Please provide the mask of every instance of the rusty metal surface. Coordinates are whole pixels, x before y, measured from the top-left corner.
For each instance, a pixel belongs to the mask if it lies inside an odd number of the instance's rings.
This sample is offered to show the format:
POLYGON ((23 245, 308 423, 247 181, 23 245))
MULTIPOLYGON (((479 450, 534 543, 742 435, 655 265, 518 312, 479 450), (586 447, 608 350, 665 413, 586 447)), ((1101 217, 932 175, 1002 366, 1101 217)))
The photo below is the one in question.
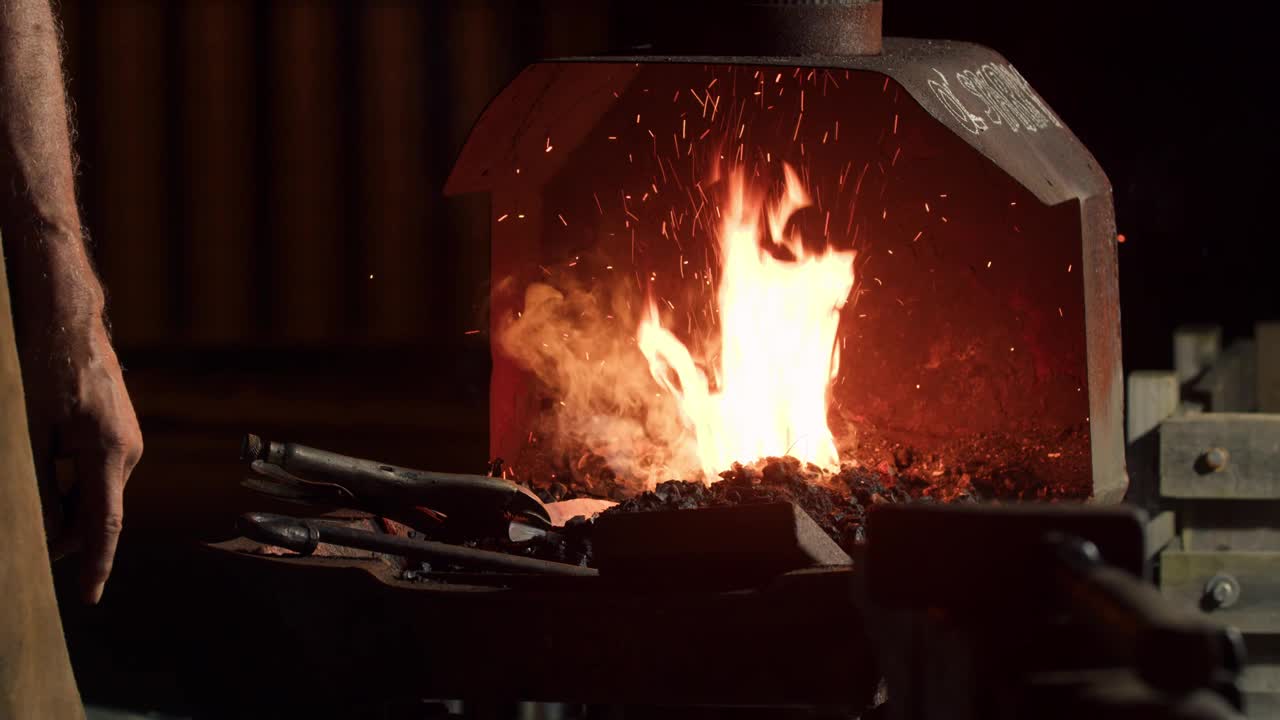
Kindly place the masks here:
POLYGON ((1101 194, 1110 198, 1110 183, 1094 158, 1015 68, 995 51, 976 44, 956 41, 885 38, 883 54, 859 56, 717 56, 639 55, 566 58, 545 61, 529 66, 484 111, 463 148, 444 190, 449 195, 493 189, 515 177, 495 171, 499 165, 515 167, 518 159, 510 154, 519 144, 492 146, 493 139, 536 137, 532 149, 543 153, 546 130, 560 130, 565 124, 589 128, 610 103, 604 87, 627 79, 629 66, 652 63, 754 65, 858 70, 881 74, 900 84, 921 107, 1050 206, 1101 194), (591 83, 583 85, 584 76, 558 74, 549 78, 536 71, 541 65, 585 62, 591 83), (531 116, 533 108, 544 114, 531 116))
POLYGON ((790 573, 757 590, 732 592, 636 592, 634 588, 618 589, 603 578, 526 578, 513 588, 411 583, 396 579, 385 564, 345 559, 264 557, 248 554, 253 545, 240 540, 209 547, 205 559, 212 592, 227 592, 235 606, 252 609, 229 623, 207 618, 212 642, 244 645, 244 663, 224 680, 241 688, 261 683, 263 695, 285 703, 291 692, 307 693, 314 702, 329 693, 346 701, 363 692, 384 699, 393 693, 433 697, 694 705, 715 704, 771 705, 804 704, 861 706, 872 697, 878 677, 849 588, 850 568, 790 573))
POLYGON ((615 47, 645 48, 647 52, 713 54, 732 54, 863 55, 880 53, 882 45, 882 2, 875 0, 700 0, 698 10, 701 17, 715 16, 714 32, 709 32, 706 23, 691 21, 689 3, 678 0, 650 0, 643 3, 621 3, 617 28, 621 36, 611 43, 615 47))
POLYGON ((848 566, 851 561, 847 554, 798 506, 786 502, 654 512, 604 514, 595 520, 592 535, 594 562, 604 576, 642 578, 649 582, 678 581, 685 587, 699 583, 731 584, 744 579, 759 581, 787 571, 816 566, 848 566))

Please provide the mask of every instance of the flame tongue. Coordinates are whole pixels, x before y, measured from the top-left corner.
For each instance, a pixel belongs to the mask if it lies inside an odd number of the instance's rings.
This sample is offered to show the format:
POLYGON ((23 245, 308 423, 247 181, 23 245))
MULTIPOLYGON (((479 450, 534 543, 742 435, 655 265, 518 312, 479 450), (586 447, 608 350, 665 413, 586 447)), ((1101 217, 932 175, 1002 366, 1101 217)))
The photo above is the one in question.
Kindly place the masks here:
POLYGON ((709 481, 736 462, 749 462, 763 457, 789 455, 831 470, 839 467, 839 457, 827 420, 827 389, 839 369, 836 341, 840 312, 852 289, 854 252, 827 249, 817 254, 807 253, 798 233, 785 234, 786 223, 794 213, 810 204, 809 198, 792 167, 784 165, 785 187, 776 205, 765 206, 760 197, 749 192, 741 172, 729 176, 727 206, 719 231, 721 271, 717 297, 721 331, 719 356, 699 365, 687 347, 661 324, 656 303, 651 300, 636 337, 654 378, 676 397, 685 420, 694 430, 699 461, 709 481), (773 241, 790 251, 795 260, 780 260, 762 247, 762 216, 766 217, 773 241), (709 367, 716 380, 714 388, 702 367, 709 367))

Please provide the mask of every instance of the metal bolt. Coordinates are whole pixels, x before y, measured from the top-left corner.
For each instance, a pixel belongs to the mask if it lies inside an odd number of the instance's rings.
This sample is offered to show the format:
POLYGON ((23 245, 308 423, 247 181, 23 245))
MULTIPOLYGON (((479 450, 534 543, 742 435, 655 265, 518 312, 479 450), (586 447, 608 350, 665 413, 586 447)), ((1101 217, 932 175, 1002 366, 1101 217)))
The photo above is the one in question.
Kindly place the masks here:
POLYGON ((1229 454, 1227 450, 1223 448, 1215 447, 1206 451, 1203 456, 1204 464, 1211 471, 1216 472, 1225 468, 1229 460, 1229 454))
POLYGON ((1231 575, 1223 573, 1214 576, 1207 581, 1204 591, 1204 600, 1210 609, 1222 609, 1231 607, 1238 601, 1241 593, 1241 586, 1237 579, 1231 575))

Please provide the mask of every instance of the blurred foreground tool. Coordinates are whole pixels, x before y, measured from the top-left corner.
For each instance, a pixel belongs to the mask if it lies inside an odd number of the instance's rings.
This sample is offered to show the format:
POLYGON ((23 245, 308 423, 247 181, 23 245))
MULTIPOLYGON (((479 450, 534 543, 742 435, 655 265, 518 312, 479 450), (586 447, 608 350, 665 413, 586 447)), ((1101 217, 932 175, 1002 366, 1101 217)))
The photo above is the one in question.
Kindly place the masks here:
POLYGON ((1239 718, 1243 710, 1238 680, 1244 664, 1243 640, 1236 629, 1215 624, 1194 609, 1173 604, 1146 581, 1144 515, 1135 509, 1074 506, 877 506, 870 514, 863 591, 868 601, 868 630, 878 645, 890 697, 883 718, 1040 718, 1239 718))

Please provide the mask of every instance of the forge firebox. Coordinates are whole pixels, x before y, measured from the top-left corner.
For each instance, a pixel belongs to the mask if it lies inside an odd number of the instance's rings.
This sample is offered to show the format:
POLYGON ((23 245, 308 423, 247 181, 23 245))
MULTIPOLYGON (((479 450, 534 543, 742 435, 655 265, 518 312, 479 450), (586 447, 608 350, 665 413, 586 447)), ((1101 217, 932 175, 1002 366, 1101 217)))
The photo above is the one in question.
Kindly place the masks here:
POLYGON ((670 478, 708 477, 766 456, 792 455, 823 468, 893 462, 914 464, 920 477, 967 484, 974 463, 1000 469, 983 489, 992 497, 1121 499, 1125 486, 1114 218, 1109 182, 1090 154, 1014 66, 989 49, 961 42, 880 38, 880 4, 851 1, 796 8, 768 2, 726 5, 726 26, 700 42, 726 56, 690 55, 684 38, 672 39, 673 53, 553 59, 527 67, 485 110, 461 152, 445 192, 489 192, 492 212, 490 451, 519 482, 571 476, 590 486, 604 476, 632 489, 670 478))

